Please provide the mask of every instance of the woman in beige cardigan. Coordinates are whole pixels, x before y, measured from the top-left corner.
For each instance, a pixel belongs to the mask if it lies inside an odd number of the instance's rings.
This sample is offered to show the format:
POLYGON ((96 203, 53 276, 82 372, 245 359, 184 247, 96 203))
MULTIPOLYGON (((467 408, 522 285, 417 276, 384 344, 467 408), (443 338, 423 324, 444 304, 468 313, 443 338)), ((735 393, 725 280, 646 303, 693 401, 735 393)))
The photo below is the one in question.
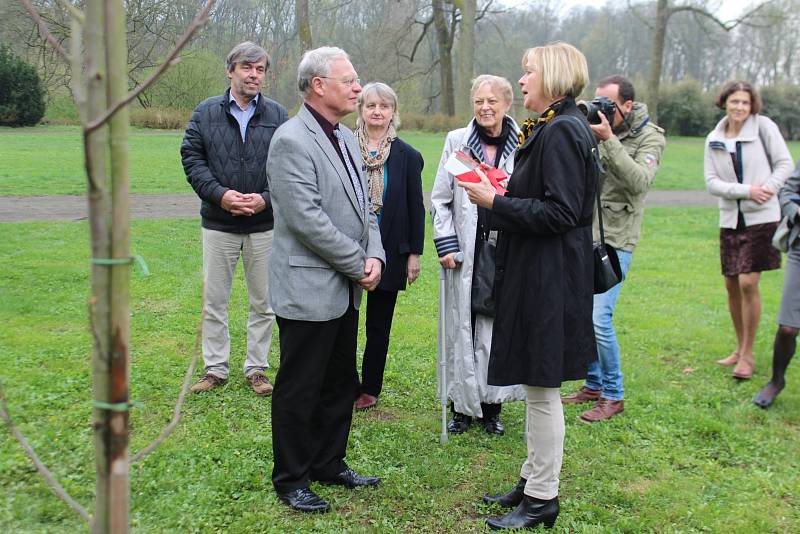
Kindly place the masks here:
POLYGON ((776 194, 792 171, 791 156, 776 124, 767 117, 759 115, 761 104, 758 94, 750 83, 743 81, 731 81, 724 85, 716 100, 716 105, 727 112, 706 139, 704 165, 706 187, 712 195, 719 197, 720 219, 720 251, 722 270, 728 295, 728 305, 737 338, 736 349, 727 357, 717 361, 721 365, 734 366, 733 377, 741 379, 751 379, 755 366, 753 345, 761 313, 759 286, 760 272, 780 268, 780 253, 770 243, 781 216, 776 194))

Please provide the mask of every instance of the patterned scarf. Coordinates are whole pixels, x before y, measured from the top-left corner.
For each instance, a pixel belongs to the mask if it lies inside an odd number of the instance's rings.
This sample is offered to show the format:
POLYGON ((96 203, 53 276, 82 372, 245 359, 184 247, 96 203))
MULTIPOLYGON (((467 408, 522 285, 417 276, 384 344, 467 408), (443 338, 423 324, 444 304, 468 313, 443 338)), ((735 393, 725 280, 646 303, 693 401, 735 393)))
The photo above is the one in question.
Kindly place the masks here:
POLYGON ((396 131, 392 122, 390 122, 386 133, 381 139, 374 155, 370 153, 369 144, 369 137, 366 129, 366 125, 362 122, 359 126, 356 132, 362 157, 367 169, 369 195, 372 209, 376 214, 380 214, 382 206, 384 191, 384 166, 390 154, 391 144, 397 137, 396 131))
POLYGON ((560 99, 552 104, 546 109, 535 119, 526 119, 523 124, 519 134, 519 142, 518 146, 522 146, 535 130, 553 119, 563 105, 565 99, 560 99))

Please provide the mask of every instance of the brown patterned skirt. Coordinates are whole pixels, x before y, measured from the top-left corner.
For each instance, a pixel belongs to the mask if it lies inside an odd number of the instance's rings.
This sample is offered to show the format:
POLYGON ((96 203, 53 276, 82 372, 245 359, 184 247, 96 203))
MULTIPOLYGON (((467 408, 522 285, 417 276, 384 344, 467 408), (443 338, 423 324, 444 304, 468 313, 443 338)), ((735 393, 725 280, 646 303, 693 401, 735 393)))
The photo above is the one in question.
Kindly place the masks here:
POLYGON ((781 261, 780 252, 771 245, 771 239, 779 223, 775 222, 751 226, 741 230, 736 230, 724 228, 720 228, 720 253, 722 272, 723 276, 735 276, 739 274, 765 271, 779 269, 781 261))

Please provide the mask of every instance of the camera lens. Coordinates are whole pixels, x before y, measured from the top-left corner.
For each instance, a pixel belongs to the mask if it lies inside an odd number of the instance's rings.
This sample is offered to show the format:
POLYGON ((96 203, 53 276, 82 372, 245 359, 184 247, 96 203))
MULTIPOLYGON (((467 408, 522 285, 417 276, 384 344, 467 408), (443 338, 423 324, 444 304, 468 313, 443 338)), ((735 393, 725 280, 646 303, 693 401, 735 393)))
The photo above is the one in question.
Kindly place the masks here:
POLYGON ((600 109, 595 101, 579 101, 577 104, 578 109, 586 116, 587 120, 590 124, 600 124, 601 120, 599 116, 600 109))

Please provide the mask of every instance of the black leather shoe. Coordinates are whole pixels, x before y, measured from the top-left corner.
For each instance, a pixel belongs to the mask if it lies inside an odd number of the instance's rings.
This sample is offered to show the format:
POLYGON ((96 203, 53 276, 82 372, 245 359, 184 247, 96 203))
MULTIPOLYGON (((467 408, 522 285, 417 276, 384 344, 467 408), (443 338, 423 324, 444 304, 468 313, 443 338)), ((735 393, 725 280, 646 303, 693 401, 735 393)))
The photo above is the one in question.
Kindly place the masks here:
POLYGON ((516 486, 506 493, 497 495, 484 494, 482 501, 489 504, 498 504, 504 507, 513 508, 519 505, 524 496, 524 490, 527 480, 521 477, 516 486))
POLYGON ((520 503, 514 510, 503 516, 487 520, 488 527, 493 530, 512 529, 530 529, 540 524, 544 524, 549 529, 553 527, 559 512, 559 505, 557 497, 550 500, 544 500, 538 499, 525 495, 520 503))
POLYGON ((345 486, 351 489, 364 486, 377 486, 380 482, 380 477, 364 476, 360 475, 348 467, 331 479, 321 480, 319 482, 324 485, 340 485, 345 486))
POLYGON ((455 434, 459 434, 463 433, 468 429, 472 422, 472 418, 469 416, 456 412, 455 412, 452 419, 449 423, 447 427, 447 432, 455 434))
POLYGON ((277 492, 278 498, 287 505, 295 510, 306 513, 326 513, 330 511, 330 506, 328 502, 323 499, 306 487, 307 488, 301 488, 287 492, 277 492))
POLYGON ((504 434, 504 427, 500 421, 498 415, 492 415, 494 416, 485 417, 483 420, 483 424, 485 432, 489 434, 502 435, 504 434))

